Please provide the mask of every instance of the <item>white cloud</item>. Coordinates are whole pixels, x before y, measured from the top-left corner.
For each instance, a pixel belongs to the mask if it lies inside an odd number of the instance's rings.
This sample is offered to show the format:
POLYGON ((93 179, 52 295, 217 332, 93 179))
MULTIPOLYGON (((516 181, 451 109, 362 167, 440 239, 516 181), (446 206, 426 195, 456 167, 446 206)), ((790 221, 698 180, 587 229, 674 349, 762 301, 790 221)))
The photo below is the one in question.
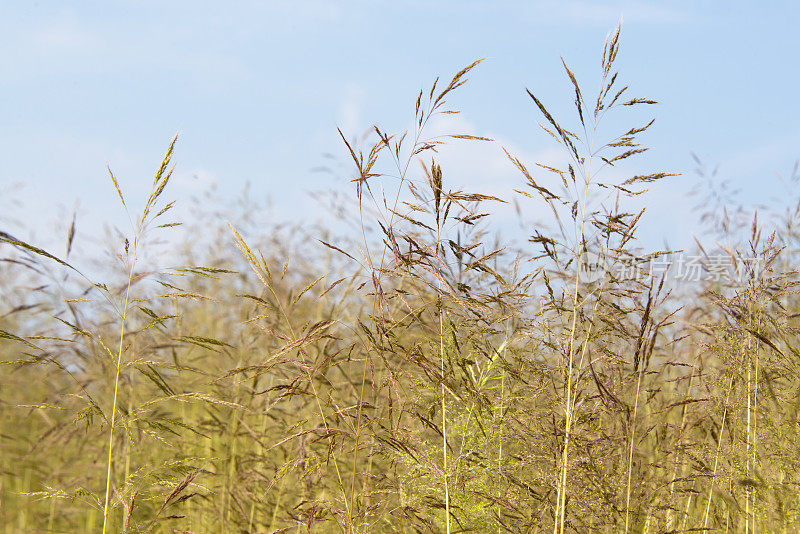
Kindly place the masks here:
POLYGON ((534 151, 520 146, 516 143, 483 130, 460 115, 439 115, 430 123, 426 138, 440 138, 448 143, 438 148, 438 153, 435 158, 442 168, 444 189, 460 190, 466 193, 479 193, 497 197, 507 202, 485 206, 491 213, 494 228, 509 230, 520 222, 517 216, 514 200, 518 202, 525 221, 529 222, 550 221, 553 214, 540 197, 528 198, 515 192, 515 190, 529 191, 521 173, 508 158, 503 149, 522 161, 538 181, 555 192, 559 191, 560 183, 554 175, 537 167, 536 162, 566 169, 568 155, 558 147, 553 145, 534 151), (492 142, 443 138, 441 136, 464 134, 492 138, 492 142))
POLYGON ((101 45, 98 37, 80 24, 77 18, 70 14, 63 14, 45 22, 32 33, 31 40, 37 46, 49 51, 54 50, 63 51, 67 49, 81 48, 87 49, 101 45))
POLYGON ((350 139, 361 135, 365 127, 360 114, 364 97, 364 89, 353 83, 348 83, 345 88, 344 92, 344 96, 338 110, 338 126, 346 138, 350 139))

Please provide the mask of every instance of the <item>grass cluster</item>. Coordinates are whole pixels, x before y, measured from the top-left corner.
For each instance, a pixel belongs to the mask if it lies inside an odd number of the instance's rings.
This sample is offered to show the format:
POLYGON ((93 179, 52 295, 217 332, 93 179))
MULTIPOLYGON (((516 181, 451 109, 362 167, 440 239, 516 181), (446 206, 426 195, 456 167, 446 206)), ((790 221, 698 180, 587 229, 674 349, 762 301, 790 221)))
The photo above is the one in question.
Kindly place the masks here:
POLYGON ((358 146, 341 136, 351 166, 355 195, 345 207, 358 231, 337 237, 323 228, 259 226, 256 207, 245 202, 226 216, 198 210, 185 235, 196 237, 184 246, 157 241, 174 226, 172 204, 163 200, 172 172, 173 138, 140 211, 133 210, 110 169, 110 181, 132 223, 128 234, 111 236, 108 254, 94 263, 71 254, 75 231, 73 222, 63 256, 0 232, 0 530, 7 532, 450 532, 791 532, 798 521, 800 469, 800 357, 796 322, 800 309, 795 294, 798 208, 793 205, 772 220, 731 221, 724 207, 709 214, 719 246, 698 250, 703 276, 694 284, 646 268, 670 256, 669 251, 641 251, 636 235, 650 183, 671 177, 666 171, 626 176, 625 164, 648 150, 639 141, 654 122, 636 122, 652 100, 630 96, 614 67, 619 48, 619 27, 604 45, 596 93, 588 94, 564 63, 575 114, 556 118, 532 91, 527 92, 542 129, 563 151, 562 163, 525 161, 506 151, 520 178, 517 201, 551 214, 552 224, 530 226, 525 244, 506 239, 492 224, 492 210, 512 200, 461 190, 437 151, 445 143, 492 143, 490 139, 455 132, 447 136, 429 136, 430 121, 455 111, 447 103, 479 61, 416 95, 413 125, 395 134, 378 128, 358 146), (737 276, 713 276, 720 256, 737 276), (606 269, 587 277, 586 264, 601 257, 606 269))

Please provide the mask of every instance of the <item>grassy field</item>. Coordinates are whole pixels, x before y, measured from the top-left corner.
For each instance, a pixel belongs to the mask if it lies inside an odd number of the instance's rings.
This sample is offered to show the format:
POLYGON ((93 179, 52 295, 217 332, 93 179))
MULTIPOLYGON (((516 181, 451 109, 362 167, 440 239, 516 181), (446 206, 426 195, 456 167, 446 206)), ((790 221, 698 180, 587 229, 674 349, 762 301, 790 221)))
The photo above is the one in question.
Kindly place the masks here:
POLYGON ((668 170, 628 176, 619 169, 632 160, 646 167, 644 139, 653 122, 640 119, 654 101, 636 96, 613 67, 619 48, 619 28, 604 45, 591 95, 564 65, 575 113, 556 118, 533 92, 529 112, 564 155, 563 163, 523 161, 507 153, 520 178, 517 200, 526 212, 550 213, 549 225, 528 225, 525 240, 505 238, 491 214, 510 199, 463 191, 436 150, 444 143, 492 143, 470 135, 428 136, 426 128, 436 116, 456 112, 447 101, 479 68, 477 62, 415 96, 413 127, 395 134, 377 129, 358 146, 342 137, 342 156, 349 161, 353 195, 340 206, 357 231, 336 233, 314 225, 280 226, 260 223, 261 207, 244 202, 221 214, 210 209, 176 227, 168 188, 175 139, 157 170, 148 199, 128 199, 110 169, 109 186, 132 221, 129 233, 110 237, 106 253, 96 258, 73 253, 73 230, 61 254, 0 233, 0 532, 40 532, 345 532, 794 532, 800 517, 800 355, 797 334, 797 199, 788 199, 785 212, 734 217, 721 202, 703 201, 711 246, 697 249, 694 278, 666 251, 642 251, 636 236, 651 183, 672 177, 668 170), (603 270, 586 270, 602 259, 603 270), (184 246, 176 235, 193 236, 184 246))

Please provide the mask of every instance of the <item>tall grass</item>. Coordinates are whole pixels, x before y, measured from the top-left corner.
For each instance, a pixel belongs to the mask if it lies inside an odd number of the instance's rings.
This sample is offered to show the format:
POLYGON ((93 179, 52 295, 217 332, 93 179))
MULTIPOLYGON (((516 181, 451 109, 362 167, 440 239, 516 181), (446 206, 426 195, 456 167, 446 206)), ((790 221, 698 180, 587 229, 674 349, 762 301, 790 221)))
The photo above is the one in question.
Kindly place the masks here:
MULTIPOLYGON (((520 102, 564 155, 558 162, 529 162, 505 150, 520 180, 513 199, 462 190, 443 144, 496 142, 459 131, 436 136, 479 60, 416 95, 410 128, 393 133, 379 126, 358 142, 341 135, 354 195, 334 201, 341 224, 274 224, 247 191, 229 207, 215 197, 194 200, 196 219, 175 222, 168 187, 177 140, 172 139, 129 233, 109 232, 107 255, 93 259, 72 250, 81 228, 68 224, 64 257, 6 232, 0 233, 0 356, 1 437, 0 524, 4 532, 587 532, 792 531, 797 520, 799 381, 796 282, 796 173, 787 181, 791 205, 757 215, 731 203, 712 177, 699 214, 715 244, 686 252, 697 258, 695 281, 679 278, 679 256, 669 251, 642 251, 637 236, 652 183, 673 177, 668 171, 628 172, 635 158, 644 161, 653 100, 633 96, 614 69, 621 43, 618 27, 605 42, 591 97, 564 60, 566 95, 575 106, 572 116, 558 116, 530 89, 520 102), (492 215, 512 201, 524 212, 550 213, 551 224, 526 225, 526 240, 513 239, 492 215), (670 261, 670 271, 654 272, 651 266, 670 261)), ((108 195, 118 196, 126 213, 134 205, 112 173, 108 195)))

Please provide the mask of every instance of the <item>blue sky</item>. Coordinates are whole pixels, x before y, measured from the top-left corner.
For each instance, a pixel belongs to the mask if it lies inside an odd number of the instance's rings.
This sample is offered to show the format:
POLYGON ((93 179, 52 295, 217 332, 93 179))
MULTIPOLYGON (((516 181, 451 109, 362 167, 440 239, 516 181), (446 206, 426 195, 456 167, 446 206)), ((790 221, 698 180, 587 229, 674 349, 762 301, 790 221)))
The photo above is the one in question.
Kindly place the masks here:
POLYGON ((450 127, 499 140, 497 146, 452 149, 452 163, 442 162, 449 180, 490 192, 507 193, 522 183, 499 149, 502 144, 531 163, 559 157, 537 125, 538 113, 525 93, 527 86, 557 112, 568 112, 571 96, 559 59, 562 55, 588 89, 597 86, 602 41, 623 16, 622 46, 617 66, 633 94, 657 99, 655 130, 645 139, 653 149, 641 163, 644 168, 685 173, 651 191, 646 231, 679 247, 689 244, 696 228, 686 193, 696 181, 692 151, 741 189, 742 200, 748 204, 787 198, 775 173, 788 174, 800 153, 797 52, 800 48, 800 7, 794 2, 709 2, 467 1, 412 2, 355 1, 257 2, 107 1, 4 2, 0 8, 0 224, 19 233, 22 220, 40 243, 64 241, 52 228, 78 204, 78 223, 84 235, 96 233, 102 221, 124 222, 104 166, 110 164, 129 198, 142 202, 169 139, 178 132, 177 169, 170 196, 179 200, 213 183, 232 197, 250 181, 254 197, 271 197, 276 219, 321 217, 307 191, 329 187, 348 187, 345 181, 313 170, 329 163, 326 152, 347 161, 336 127, 354 137, 376 122, 391 132, 408 126, 417 92, 439 75, 447 77, 476 58, 486 58, 452 102, 464 112, 450 127))

